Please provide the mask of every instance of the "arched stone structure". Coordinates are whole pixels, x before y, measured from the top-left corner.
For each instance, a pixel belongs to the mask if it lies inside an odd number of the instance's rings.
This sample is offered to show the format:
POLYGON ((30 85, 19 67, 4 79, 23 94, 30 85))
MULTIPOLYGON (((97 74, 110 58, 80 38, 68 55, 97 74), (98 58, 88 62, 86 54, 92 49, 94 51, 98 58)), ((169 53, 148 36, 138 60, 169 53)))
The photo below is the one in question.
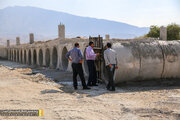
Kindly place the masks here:
POLYGON ((17 59, 16 57, 18 63, 19 61, 19 50, 17 50, 17 59))
POLYGON ((37 54, 35 48, 33 51, 33 65, 37 65, 37 54))
POLYGON ((27 61, 28 65, 32 65, 32 56, 30 48, 28 51, 28 60, 27 61))
POLYGON ((14 56, 14 50, 12 48, 11 53, 11 59, 13 62, 14 56))
POLYGON ((12 49, 10 49, 10 60, 12 60, 12 49))
POLYGON ((68 51, 66 47, 64 47, 62 51, 62 52, 61 56, 62 54, 61 58, 63 70, 67 70, 68 66, 68 62, 69 63, 67 58, 65 56, 68 51))
POLYGON ((8 59, 9 61, 9 50, 7 48, 6 53, 7 53, 6 56, 8 59))
POLYGON ((39 66, 43 66, 43 52, 41 48, 39 51, 39 66))
POLYGON ((12 50, 10 48, 10 61, 12 57, 12 50))
POLYGON ((11 49, 9 49, 9 55, 8 60, 11 60, 11 49))
POLYGON ((14 60, 12 60, 16 62, 16 50, 14 50, 14 60))
POLYGON ((25 49, 24 52, 24 59, 23 63, 26 64, 27 62, 27 53, 25 49))
POLYGON ((23 63, 23 52, 24 51, 20 50, 20 62, 23 63))
POLYGON ((49 48, 47 48, 45 54, 45 59, 46 67, 50 67, 50 52, 49 48))
POLYGON ((53 67, 52 65, 53 68, 57 68, 58 58, 58 52, 56 47, 53 47, 52 56, 52 63, 53 67))

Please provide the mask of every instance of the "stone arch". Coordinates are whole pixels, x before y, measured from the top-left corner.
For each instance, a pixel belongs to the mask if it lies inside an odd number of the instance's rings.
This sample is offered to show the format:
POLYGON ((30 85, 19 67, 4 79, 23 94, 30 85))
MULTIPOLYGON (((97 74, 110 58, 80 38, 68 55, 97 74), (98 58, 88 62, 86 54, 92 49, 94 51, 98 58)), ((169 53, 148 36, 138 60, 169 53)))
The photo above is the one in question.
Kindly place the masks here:
POLYGON ((33 51, 33 64, 36 65, 37 65, 37 54, 35 48, 33 51))
POLYGON ((19 58, 20 54, 19 56, 19 50, 17 50, 17 62, 19 62, 19 58))
POLYGON ((13 50, 11 50, 11 59, 13 62, 13 50))
POLYGON ((27 50, 24 50, 24 61, 25 65, 27 63, 26 56, 27 58, 26 51, 27 50))
POLYGON ((14 56, 14 50, 11 50, 11 59, 13 62, 14 56))
POLYGON ((20 52, 20 62, 23 63, 23 54, 21 49, 20 52))
POLYGON ((51 66, 50 65, 50 51, 47 47, 45 54, 45 62, 47 67, 51 66))
POLYGON ((7 49, 6 51, 7 55, 6 53, 7 57, 7 61, 9 58, 9 50, 7 49))
POLYGON ((8 51, 7 55, 7 59, 10 60, 10 49, 8 49, 7 53, 8 51))
POLYGON ((13 57, 13 50, 11 50, 11 60, 14 60, 12 59, 13 57))
POLYGON ((16 60, 16 50, 14 50, 14 58, 13 58, 15 62, 16 60))
POLYGON ((11 48, 9 51, 9 60, 11 60, 12 53, 11 55, 11 48))
POLYGON ((42 66, 43 66, 43 52, 41 48, 39 51, 39 65, 42 66))
POLYGON ((10 48, 10 61, 12 57, 12 50, 10 48))
POLYGON ((56 68, 57 67, 58 55, 57 49, 58 48, 54 47, 52 53, 52 62, 53 68, 56 68))
POLYGON ((29 50, 28 53, 28 65, 29 65, 33 64, 31 62, 31 50, 29 50))
POLYGON ((62 51, 62 55, 61 58, 63 70, 67 70, 68 66, 69 63, 67 58, 65 56, 68 51, 66 47, 64 47, 62 51))
POLYGON ((10 50, 10 61, 12 57, 12 50, 10 50))

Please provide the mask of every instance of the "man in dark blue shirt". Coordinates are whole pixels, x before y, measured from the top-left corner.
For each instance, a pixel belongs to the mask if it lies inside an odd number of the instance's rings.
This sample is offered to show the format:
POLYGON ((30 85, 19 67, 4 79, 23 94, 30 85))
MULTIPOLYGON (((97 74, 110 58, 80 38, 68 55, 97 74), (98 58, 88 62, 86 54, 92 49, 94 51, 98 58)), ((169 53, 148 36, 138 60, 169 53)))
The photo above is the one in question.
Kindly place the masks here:
POLYGON ((91 89, 87 87, 85 80, 82 66, 83 60, 83 56, 81 50, 80 51, 79 46, 80 48, 79 43, 75 43, 74 48, 71 50, 66 54, 66 58, 70 61, 72 61, 73 78, 73 81, 74 89, 77 90, 77 85, 78 87, 77 80, 77 76, 79 73, 80 78, 82 83, 83 89, 91 89))

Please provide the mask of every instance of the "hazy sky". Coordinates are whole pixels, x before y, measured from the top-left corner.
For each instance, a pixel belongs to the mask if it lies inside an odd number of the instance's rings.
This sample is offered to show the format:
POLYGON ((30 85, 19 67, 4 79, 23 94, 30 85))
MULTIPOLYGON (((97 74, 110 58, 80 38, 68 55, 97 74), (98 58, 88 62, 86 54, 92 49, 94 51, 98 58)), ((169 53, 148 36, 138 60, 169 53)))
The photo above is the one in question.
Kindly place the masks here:
POLYGON ((123 22, 134 25, 142 27, 142 26, 159 25, 166 25, 170 23, 176 23, 180 24, 180 0, 0 0, 0 9, 5 8, 9 6, 31 6, 43 8, 53 10, 64 12, 76 15, 90 17, 99 18, 117 21, 123 22))

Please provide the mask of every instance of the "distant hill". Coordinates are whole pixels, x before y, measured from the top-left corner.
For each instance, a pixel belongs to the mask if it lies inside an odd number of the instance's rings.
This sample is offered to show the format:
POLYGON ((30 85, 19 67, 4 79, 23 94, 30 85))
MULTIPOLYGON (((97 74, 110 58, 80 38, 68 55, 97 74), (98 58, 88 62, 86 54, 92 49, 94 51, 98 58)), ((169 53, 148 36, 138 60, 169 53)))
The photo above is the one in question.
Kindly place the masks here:
MULTIPOLYGON (((26 36, 31 32, 35 34, 36 40, 38 35, 38 39, 42 39, 55 38, 57 37, 57 26, 60 22, 66 25, 66 36, 69 37, 84 36, 88 37, 89 35, 93 36, 97 36, 99 33, 102 37, 106 34, 110 34, 111 37, 116 38, 131 38, 143 35, 147 33, 149 29, 145 27, 143 28, 138 27, 134 26, 124 23, 100 19, 86 17, 82 17, 60 12, 49 10, 33 7, 23 7, 17 6, 13 7, 8 7, 4 9, 0 9, 0 36, 3 37, 12 39, 16 36, 26 36)), ((24 43, 29 38, 23 38, 24 43)))

